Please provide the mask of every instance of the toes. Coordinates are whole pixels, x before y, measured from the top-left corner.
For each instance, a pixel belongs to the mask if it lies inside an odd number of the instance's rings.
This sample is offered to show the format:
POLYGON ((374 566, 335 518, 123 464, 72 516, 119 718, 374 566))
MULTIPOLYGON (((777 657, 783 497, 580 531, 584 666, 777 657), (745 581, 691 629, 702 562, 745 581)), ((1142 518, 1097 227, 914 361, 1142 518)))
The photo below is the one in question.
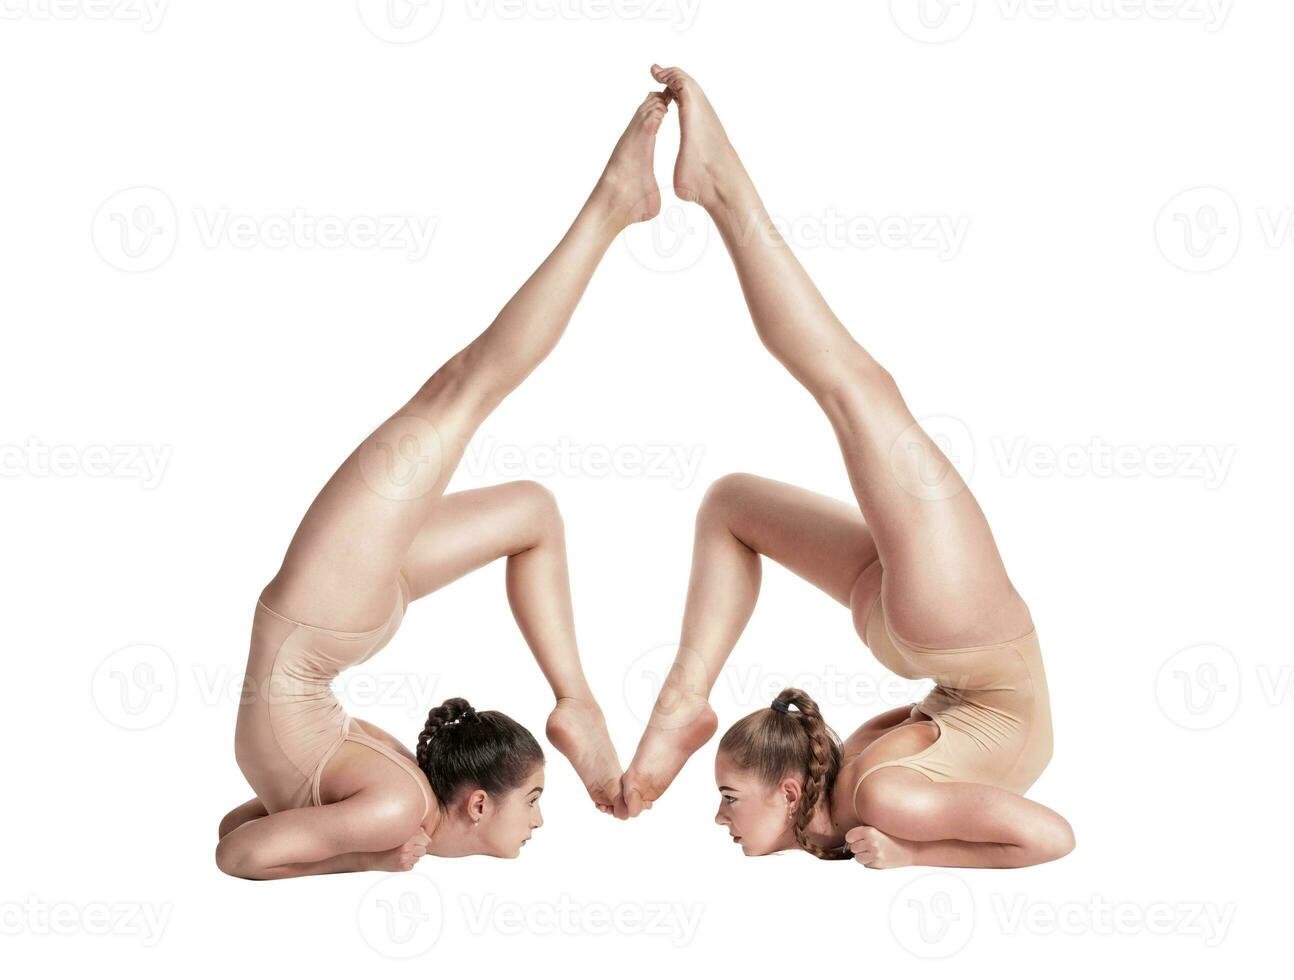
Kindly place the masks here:
POLYGON ((652 91, 640 106, 640 114, 645 120, 659 122, 668 112, 669 99, 664 93, 652 91))
POLYGON ((663 67, 659 65, 652 65, 652 75, 657 81, 668 86, 670 90, 676 94, 681 91, 685 84, 691 80, 685 72, 676 67, 663 67))

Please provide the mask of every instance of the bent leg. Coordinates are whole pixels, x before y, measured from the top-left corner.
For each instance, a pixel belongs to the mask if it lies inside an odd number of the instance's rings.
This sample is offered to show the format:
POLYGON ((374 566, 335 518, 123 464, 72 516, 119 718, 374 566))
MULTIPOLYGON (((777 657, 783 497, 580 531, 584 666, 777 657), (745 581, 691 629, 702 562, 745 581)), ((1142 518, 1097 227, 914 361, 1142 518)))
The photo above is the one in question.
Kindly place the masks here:
POLYGON ((690 756, 713 735, 718 723, 707 699, 728 657, 753 613, 761 582, 761 555, 766 555, 847 606, 862 573, 878 559, 875 543, 857 507, 787 484, 746 474, 732 474, 717 481, 707 492, 697 516, 692 565, 679 649, 623 783, 626 815, 635 815, 642 807, 660 797, 690 756))
POLYGON ((387 611, 394 577, 431 508, 438 502, 474 431, 498 404, 528 376, 557 344, 606 249, 627 223, 648 217, 660 199, 651 170, 655 135, 667 107, 663 97, 654 93, 639 107, 592 194, 559 244, 480 336, 441 367, 408 402, 352 452, 314 500, 289 546, 282 568, 267 588, 266 602, 290 618, 343 630, 362 630, 379 621, 387 611))
POLYGON ((218 837, 223 838, 230 832, 245 823, 268 815, 268 812, 259 798, 254 798, 235 808, 225 815, 220 822, 218 829, 218 837))
POLYGON ((691 78, 677 69, 659 69, 654 72, 678 100, 684 129, 675 186, 710 213, 730 254, 758 334, 765 346, 820 403, 836 432, 858 505, 875 539, 884 572, 883 591, 887 615, 897 632, 914 642, 932 646, 998 642, 1030 629, 1028 610, 1011 585, 984 514, 945 455, 913 418, 892 378, 841 324, 775 227, 706 96, 691 78))
POLYGON ((507 593, 515 621, 558 701, 547 722, 547 735, 555 747, 569 758, 600 811, 611 812, 618 800, 622 770, 601 710, 585 678, 576 641, 563 524, 554 496, 537 483, 521 481, 444 496, 435 505, 415 537, 402 569, 416 597, 423 596, 494 560, 506 558, 507 593))
POLYGON ((336 803, 282 811, 246 821, 220 838, 216 851, 216 863, 222 871, 233 876, 261 880, 370 869, 383 866, 383 855, 389 857, 418 834, 424 800, 409 787, 407 775, 378 772, 366 788, 336 803))

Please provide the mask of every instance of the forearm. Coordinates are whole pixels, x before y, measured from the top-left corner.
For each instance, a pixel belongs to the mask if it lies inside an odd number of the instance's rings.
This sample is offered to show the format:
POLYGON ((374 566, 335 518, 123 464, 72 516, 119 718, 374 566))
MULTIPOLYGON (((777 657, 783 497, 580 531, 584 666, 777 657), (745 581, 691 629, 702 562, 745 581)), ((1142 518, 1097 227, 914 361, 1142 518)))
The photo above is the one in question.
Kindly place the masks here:
POLYGON ((240 876, 255 880, 272 880, 297 877, 372 870, 376 854, 365 852, 347 853, 319 861, 289 864, 256 869, 249 869, 250 873, 240 876))
POLYGON ((1053 860, 1060 855, 1046 850, 1019 844, 1001 843, 979 843, 954 840, 940 840, 919 842, 902 842, 912 850, 912 864, 924 866, 962 868, 1017 868, 1031 866, 1053 860))

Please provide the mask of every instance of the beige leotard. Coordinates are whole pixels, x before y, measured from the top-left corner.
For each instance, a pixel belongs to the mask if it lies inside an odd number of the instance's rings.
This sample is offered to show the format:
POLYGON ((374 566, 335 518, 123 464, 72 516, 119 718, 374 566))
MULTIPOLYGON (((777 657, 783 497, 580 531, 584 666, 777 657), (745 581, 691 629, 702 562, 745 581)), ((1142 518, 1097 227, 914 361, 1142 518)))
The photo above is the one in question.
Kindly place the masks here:
POLYGON ((958 648, 935 649, 906 642, 892 633, 879 594, 869 613, 864 632, 866 644, 879 661, 894 673, 909 679, 933 678, 937 685, 916 708, 930 717, 940 730, 936 741, 921 753, 873 766, 861 774, 858 782, 881 767, 900 766, 922 773, 933 780, 975 782, 1023 793, 1044 770, 1052 755, 1052 732, 1049 699, 1036 630, 1006 642, 958 648))
POLYGON ((259 601, 254 615, 248 666, 236 725, 235 748, 237 763, 257 796, 270 813, 321 804, 319 780, 328 761, 345 741, 361 744, 377 752, 409 773, 424 796, 426 817, 432 801, 428 780, 413 762, 388 745, 356 730, 329 685, 343 670, 368 660, 386 645, 401 624, 411 593, 402 573, 393 587, 392 609, 385 623, 364 632, 344 632, 311 626, 286 618, 259 601))

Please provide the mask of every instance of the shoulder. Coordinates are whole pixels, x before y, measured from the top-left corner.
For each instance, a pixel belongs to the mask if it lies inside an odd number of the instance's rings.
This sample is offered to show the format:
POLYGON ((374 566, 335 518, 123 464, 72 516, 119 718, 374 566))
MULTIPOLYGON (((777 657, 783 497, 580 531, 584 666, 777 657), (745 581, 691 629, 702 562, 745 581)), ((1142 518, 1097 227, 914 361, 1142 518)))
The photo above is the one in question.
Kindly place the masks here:
POLYGON ((883 828, 906 824, 916 819, 930 816, 932 808, 939 806, 937 787, 926 776, 901 766, 889 766, 872 772, 849 787, 854 814, 861 824, 883 828))

